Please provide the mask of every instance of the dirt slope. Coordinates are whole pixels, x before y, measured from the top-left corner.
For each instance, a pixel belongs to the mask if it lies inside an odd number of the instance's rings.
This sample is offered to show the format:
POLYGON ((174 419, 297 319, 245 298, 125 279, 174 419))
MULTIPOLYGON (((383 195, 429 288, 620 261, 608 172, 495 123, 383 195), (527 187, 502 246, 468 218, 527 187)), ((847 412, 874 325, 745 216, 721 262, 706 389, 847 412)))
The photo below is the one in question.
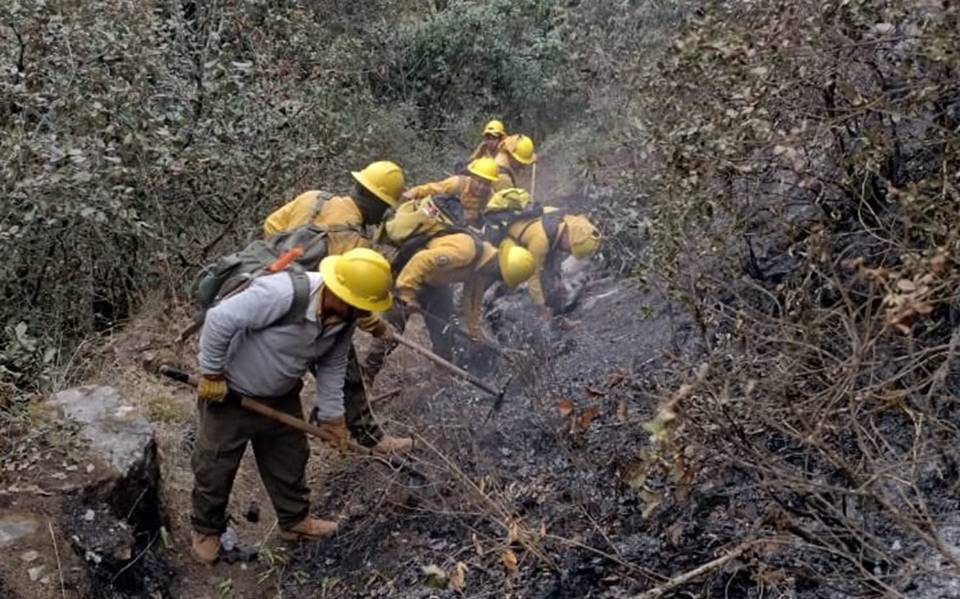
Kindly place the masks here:
MULTIPOLYGON (((490 304, 487 317, 500 342, 526 354, 500 363, 494 379, 511 382, 503 409, 486 421, 492 402, 480 392, 443 374, 403 349, 393 353, 374 393, 397 388, 403 392, 376 407, 391 431, 415 434, 419 448, 409 459, 389 461, 335 454, 315 442, 308 472, 317 513, 338 518, 342 532, 332 541, 317 545, 287 546, 277 539, 274 516, 249 454, 245 457, 229 506, 242 544, 259 549, 259 561, 202 567, 193 563, 188 551, 194 400, 189 390, 153 377, 143 367, 163 359, 193 365, 195 348, 187 347, 175 352, 163 346, 186 315, 159 306, 131 324, 101 351, 109 364, 96 381, 115 384, 142 406, 157 430, 162 473, 161 501, 169 532, 169 546, 157 550, 172 573, 166 597, 424 597, 458 593, 433 587, 423 568, 433 565, 454 578, 451 583, 469 597, 585 597, 618 596, 650 586, 677 567, 676 557, 664 558, 667 523, 643 519, 641 499, 628 482, 646 437, 640 425, 652 414, 651 377, 669 363, 666 354, 694 350, 697 341, 689 322, 675 317, 661 297, 627 282, 607 278, 588 282, 574 310, 552 331, 535 320, 528 300, 523 295, 503 296, 490 304), (259 510, 260 519, 254 523, 243 515, 259 510)), ((691 565, 709 558, 709 546, 688 553, 691 565)), ((411 333, 425 340, 422 329, 411 333)), ((674 529, 673 542, 683 543, 674 529)))

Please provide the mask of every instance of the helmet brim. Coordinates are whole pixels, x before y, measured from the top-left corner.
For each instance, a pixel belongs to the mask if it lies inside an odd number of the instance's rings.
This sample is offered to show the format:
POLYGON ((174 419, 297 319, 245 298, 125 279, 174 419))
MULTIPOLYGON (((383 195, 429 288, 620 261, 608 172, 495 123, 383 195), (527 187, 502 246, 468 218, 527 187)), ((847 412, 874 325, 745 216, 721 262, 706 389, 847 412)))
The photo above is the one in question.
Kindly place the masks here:
POLYGON ((529 159, 524 159, 513 152, 511 152, 511 157, 515 160, 521 164, 526 165, 530 165, 537 161, 538 156, 535 152, 529 159))
POLYGON ((346 303, 356 308, 371 312, 384 312, 392 306, 393 300, 392 294, 388 292, 386 298, 379 300, 358 297, 342 283, 337 279, 335 267, 341 256, 326 256, 321 262, 319 269, 323 279, 323 284, 328 288, 339 298, 346 303))
POLYGON ((369 192, 384 202, 392 208, 396 208, 398 204, 397 200, 378 189, 367 181, 362 172, 358 171, 352 171, 351 174, 354 179, 369 192))

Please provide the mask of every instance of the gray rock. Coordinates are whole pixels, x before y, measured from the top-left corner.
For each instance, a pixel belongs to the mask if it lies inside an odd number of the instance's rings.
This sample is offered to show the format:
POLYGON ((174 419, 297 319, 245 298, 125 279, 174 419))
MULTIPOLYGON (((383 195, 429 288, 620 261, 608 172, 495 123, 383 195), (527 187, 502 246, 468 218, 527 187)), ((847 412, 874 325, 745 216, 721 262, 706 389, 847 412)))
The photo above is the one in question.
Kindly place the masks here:
POLYGON ((8 545, 19 539, 33 534, 39 527, 39 521, 31 515, 12 513, 0 514, 0 547, 8 545))
POLYGON ((103 463, 98 467, 86 467, 86 476, 79 493, 73 493, 65 500, 63 529, 77 555, 84 555, 89 577, 123 577, 124 583, 143 589, 144 593, 165 589, 167 570, 161 558, 138 546, 138 539, 152 537, 163 524, 159 496, 160 472, 157 445, 152 426, 116 388, 105 386, 82 386, 60 392, 49 399, 48 404, 60 412, 64 420, 74 423, 87 451, 85 455, 75 457, 74 461, 85 464, 103 463))
POLYGON ((44 571, 45 567, 44 565, 40 565, 35 567, 28 569, 28 575, 31 581, 35 582, 39 580, 44 571))
POLYGON ((104 386, 82 386, 57 393, 49 401, 50 405, 57 407, 65 418, 81 425, 80 433, 89 443, 89 447, 105 461, 113 466, 121 476, 127 475, 132 469, 143 461, 146 453, 154 446, 154 435, 152 427, 143 417, 136 414, 136 409, 124 400, 116 388, 104 386))
POLYGON ((29 563, 34 561, 39 558, 40 554, 36 550, 31 550, 23 553, 20 557, 23 562, 29 563))

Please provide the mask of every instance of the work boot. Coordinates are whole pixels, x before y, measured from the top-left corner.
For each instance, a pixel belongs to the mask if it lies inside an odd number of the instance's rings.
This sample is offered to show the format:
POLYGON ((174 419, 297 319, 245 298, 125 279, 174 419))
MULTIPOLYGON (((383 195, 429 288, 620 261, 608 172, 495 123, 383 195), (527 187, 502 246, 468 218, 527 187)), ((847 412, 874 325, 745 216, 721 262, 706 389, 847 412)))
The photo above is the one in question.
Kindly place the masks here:
POLYGON ((217 561, 220 547, 219 536, 200 533, 196 531, 191 531, 191 548, 193 556, 199 561, 205 564, 211 565, 217 561))
POLYGON ((388 435, 384 435, 380 441, 370 449, 374 452, 380 454, 401 453, 405 453, 411 450, 413 445, 413 439, 410 437, 395 437, 388 435))
POLYGON ((309 514, 304 520, 289 528, 280 530, 280 538, 286 541, 296 541, 300 540, 313 541, 319 541, 331 536, 337 531, 338 526, 336 522, 321 519, 309 514))
POLYGON ((335 419, 329 420, 318 420, 314 422, 317 427, 329 434, 330 439, 323 439, 324 444, 337 450, 344 451, 348 448, 348 431, 344 417, 335 419))

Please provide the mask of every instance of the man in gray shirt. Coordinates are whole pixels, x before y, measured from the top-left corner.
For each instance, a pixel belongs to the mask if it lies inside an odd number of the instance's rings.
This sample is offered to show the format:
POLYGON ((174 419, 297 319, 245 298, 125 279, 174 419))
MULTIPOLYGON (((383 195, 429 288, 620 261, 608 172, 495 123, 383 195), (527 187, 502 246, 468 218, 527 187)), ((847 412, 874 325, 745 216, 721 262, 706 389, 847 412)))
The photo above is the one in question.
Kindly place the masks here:
POLYGON ((248 442, 252 444, 258 470, 278 517, 281 538, 318 540, 336 533, 337 524, 309 515, 309 490, 305 483, 305 468, 310 452, 305 434, 258 414, 244 410, 238 403, 241 396, 254 397, 281 411, 302 418, 300 395, 303 374, 313 372, 317 389, 310 420, 343 418, 343 389, 348 353, 357 319, 390 308, 392 280, 388 261, 375 251, 361 248, 322 260, 319 273, 281 273, 255 278, 248 288, 208 311, 201 334, 199 361, 202 376, 198 388, 199 432, 192 460, 195 481, 192 496, 192 552, 201 562, 212 563, 218 558, 219 536, 225 529, 230 490, 248 442))

